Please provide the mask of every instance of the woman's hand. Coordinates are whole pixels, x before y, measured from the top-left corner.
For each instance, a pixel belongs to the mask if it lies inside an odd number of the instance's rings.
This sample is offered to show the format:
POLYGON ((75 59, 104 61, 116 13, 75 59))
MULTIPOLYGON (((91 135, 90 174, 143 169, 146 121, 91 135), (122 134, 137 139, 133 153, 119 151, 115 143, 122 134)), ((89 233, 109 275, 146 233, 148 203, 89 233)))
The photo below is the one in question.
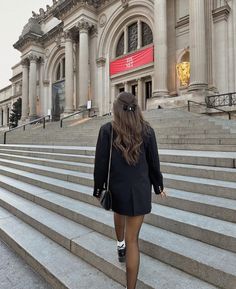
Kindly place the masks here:
POLYGON ((162 191, 160 194, 162 198, 165 197, 167 197, 167 195, 165 191, 162 191))

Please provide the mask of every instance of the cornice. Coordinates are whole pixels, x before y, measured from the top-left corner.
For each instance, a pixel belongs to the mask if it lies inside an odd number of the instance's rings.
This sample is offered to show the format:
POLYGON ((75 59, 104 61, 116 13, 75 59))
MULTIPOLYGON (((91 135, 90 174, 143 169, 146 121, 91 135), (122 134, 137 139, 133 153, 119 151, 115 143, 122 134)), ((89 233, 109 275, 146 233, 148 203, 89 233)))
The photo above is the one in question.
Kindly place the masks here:
MULTIPOLYGON (((113 3, 119 1, 117 0, 59 0, 56 6, 52 7, 51 14, 55 17, 61 20, 75 8, 84 7, 95 12, 99 12, 113 3)), ((128 0, 119 0, 124 4, 122 5, 127 6, 128 0)))
POLYGON ((9 79, 11 82, 16 82, 17 80, 21 80, 22 76, 23 73, 21 72, 19 73, 18 74, 13 76, 13 77, 9 79))
POLYGON ((176 24, 175 28, 178 28, 189 25, 189 15, 186 15, 186 16, 179 18, 179 19, 176 24))
POLYGON ((214 23, 222 21, 227 21, 228 17, 230 13, 231 8, 229 8, 231 7, 227 4, 223 6, 215 9, 212 11, 213 21, 214 23))
POLYGON ((45 43, 49 42, 50 41, 55 40, 58 35, 63 32, 63 23, 59 23, 56 27, 52 28, 51 30, 46 33, 42 35, 37 35, 30 32, 31 33, 28 33, 22 37, 20 37, 18 41, 13 45, 14 48, 20 51, 24 50, 24 49, 27 45, 34 44, 38 45, 43 47, 45 43))

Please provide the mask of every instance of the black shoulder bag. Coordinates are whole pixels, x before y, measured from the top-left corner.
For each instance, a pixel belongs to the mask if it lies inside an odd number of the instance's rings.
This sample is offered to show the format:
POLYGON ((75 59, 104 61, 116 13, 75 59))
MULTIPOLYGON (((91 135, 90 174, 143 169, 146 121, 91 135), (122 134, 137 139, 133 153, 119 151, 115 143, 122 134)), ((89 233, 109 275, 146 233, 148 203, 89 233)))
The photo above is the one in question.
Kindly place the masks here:
POLYGON ((112 152, 113 134, 113 126, 111 129, 111 135, 110 150, 109 161, 108 170, 108 174, 107 179, 106 188, 102 190, 100 198, 100 203, 102 207, 106 210, 110 210, 112 207, 112 197, 111 193, 109 189, 110 176, 111 158, 112 152))

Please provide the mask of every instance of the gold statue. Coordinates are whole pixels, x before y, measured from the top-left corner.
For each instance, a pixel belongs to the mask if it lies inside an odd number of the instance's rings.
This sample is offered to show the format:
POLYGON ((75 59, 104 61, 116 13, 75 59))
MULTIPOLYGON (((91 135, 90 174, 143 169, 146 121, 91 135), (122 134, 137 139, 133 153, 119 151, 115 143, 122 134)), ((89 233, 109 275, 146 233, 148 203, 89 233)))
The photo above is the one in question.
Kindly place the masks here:
POLYGON ((178 64, 177 63, 176 68, 178 77, 180 80, 181 86, 188 86, 190 78, 190 62, 182 62, 178 64))

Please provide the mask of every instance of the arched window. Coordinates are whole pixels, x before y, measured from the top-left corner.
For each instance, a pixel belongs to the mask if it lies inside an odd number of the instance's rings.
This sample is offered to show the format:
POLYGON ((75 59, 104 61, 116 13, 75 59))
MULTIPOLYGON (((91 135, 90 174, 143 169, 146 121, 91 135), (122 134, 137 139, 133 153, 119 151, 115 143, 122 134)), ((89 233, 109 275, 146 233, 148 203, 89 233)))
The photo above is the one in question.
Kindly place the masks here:
POLYGON ((147 23, 140 21, 136 21, 127 27, 127 34, 123 32, 120 37, 117 43, 116 50, 116 57, 118 57, 130 52, 137 50, 137 49, 153 43, 153 34, 151 29, 147 23), (124 51, 125 47, 127 47, 127 51, 124 51), (127 35, 127 39, 125 39, 125 35, 127 35), (141 39, 138 38, 140 37, 141 39))
POLYGON ((118 42, 116 50, 116 56, 118 57, 124 54, 124 32, 123 32, 118 42))
POLYGON ((56 79, 54 80, 59 81, 65 79, 65 58, 62 58, 58 64, 56 70, 56 79))
POLYGON ((142 46, 145 46, 150 44, 153 43, 153 36, 151 28, 144 22, 142 22, 142 46))
POLYGON ((138 22, 134 23, 128 27, 128 52, 131 52, 137 50, 138 42, 138 23, 136 23, 138 22))

